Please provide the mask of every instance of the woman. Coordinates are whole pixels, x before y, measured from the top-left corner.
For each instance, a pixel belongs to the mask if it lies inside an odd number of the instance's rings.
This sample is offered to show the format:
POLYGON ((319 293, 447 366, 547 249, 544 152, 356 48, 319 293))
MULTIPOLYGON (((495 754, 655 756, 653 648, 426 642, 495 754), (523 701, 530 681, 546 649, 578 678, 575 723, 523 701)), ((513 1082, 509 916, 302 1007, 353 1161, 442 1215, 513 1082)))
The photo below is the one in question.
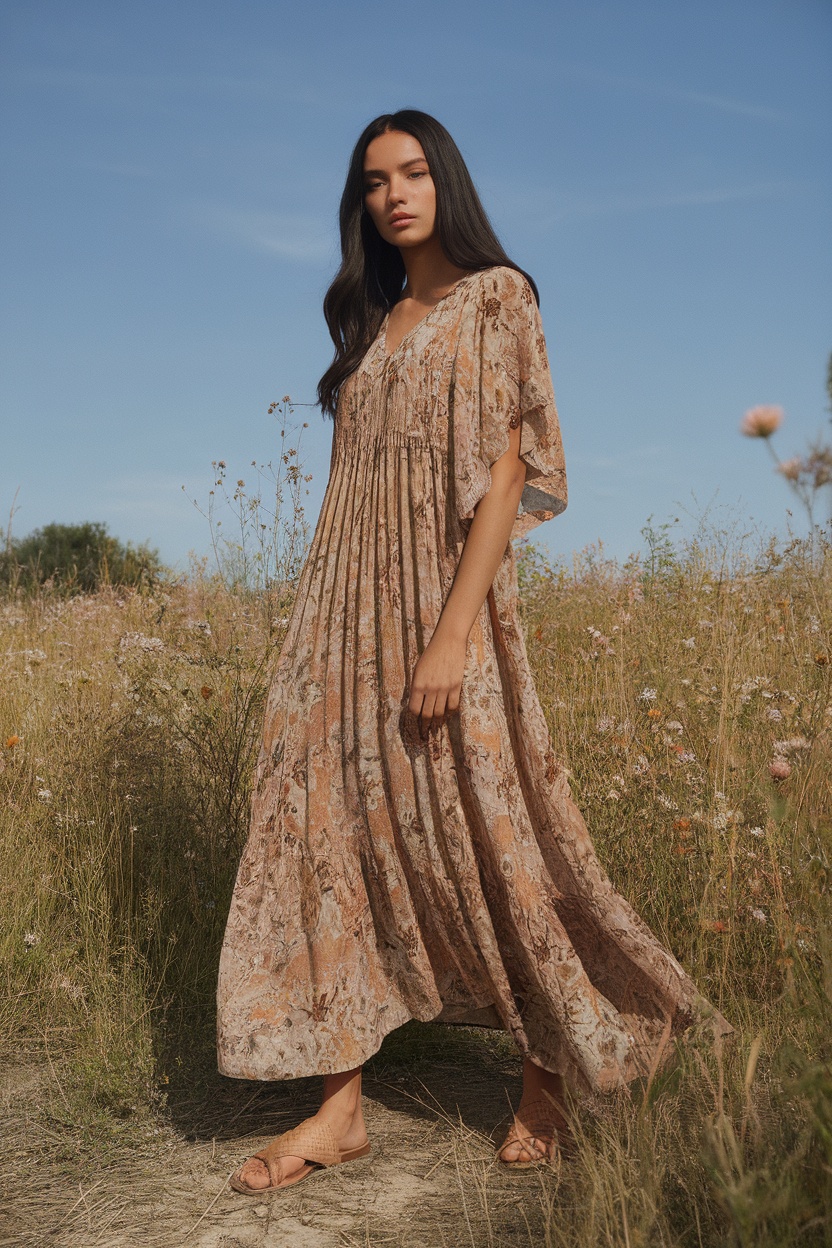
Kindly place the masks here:
MULTIPOLYGON (((268 698, 249 837, 239 869, 221 958, 218 996, 219 1070, 228 1076, 269 1080, 324 1075, 320 1111, 248 1160, 231 1183, 251 1195, 292 1185, 316 1170, 369 1153, 361 1106, 361 1067, 391 1030, 412 1018, 499 1026, 511 1032, 524 1059, 522 1100, 498 1158, 509 1166, 550 1161, 566 1131, 563 1086, 608 1091, 651 1069, 676 1035, 709 1011, 690 979, 613 888, 598 862, 550 740, 531 677, 518 616, 515 558, 509 541, 567 506, 562 447, 534 282, 506 256, 491 228, 459 151, 443 126, 422 112, 406 110, 372 121, 353 151, 340 211, 342 263, 323 304, 337 351, 318 388, 322 409, 335 417, 330 478, 268 698)), ((712 1010, 717 1031, 731 1030, 712 1010)))

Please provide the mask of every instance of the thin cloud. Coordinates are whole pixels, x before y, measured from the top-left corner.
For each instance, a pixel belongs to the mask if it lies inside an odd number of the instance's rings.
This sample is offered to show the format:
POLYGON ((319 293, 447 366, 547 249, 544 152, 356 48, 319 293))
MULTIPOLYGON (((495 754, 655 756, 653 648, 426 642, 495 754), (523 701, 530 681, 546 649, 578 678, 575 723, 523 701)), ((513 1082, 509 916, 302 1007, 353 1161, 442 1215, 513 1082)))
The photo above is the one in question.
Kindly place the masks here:
POLYGON ((230 209, 202 204, 196 211, 197 218, 202 227, 234 239, 243 246, 275 257, 302 263, 317 263, 332 256, 334 241, 330 228, 323 218, 307 214, 284 214, 230 209))
POLYGON ((691 104, 719 111, 732 113, 757 120, 782 124, 789 120, 789 115, 768 105, 736 99, 718 94, 693 91, 674 85, 643 80, 577 65, 561 65, 558 70, 573 78, 597 84, 691 104))
POLYGON ((654 478, 658 472, 665 473, 668 462, 674 457, 671 448, 660 444, 649 444, 644 446, 624 449, 618 454, 598 456, 573 452, 570 457, 573 468, 589 469, 594 472, 625 471, 629 479, 635 477, 654 478))
POLYGON ((623 194, 619 193, 582 195, 567 192, 529 189, 519 196, 501 187, 498 191, 499 198, 514 212, 520 212, 539 229, 546 229, 567 219, 644 212, 671 210, 677 208, 717 206, 734 202, 762 200, 791 196, 805 192, 812 185, 806 181, 784 180, 752 183, 738 186, 719 186, 699 189, 657 190, 639 194, 623 194))

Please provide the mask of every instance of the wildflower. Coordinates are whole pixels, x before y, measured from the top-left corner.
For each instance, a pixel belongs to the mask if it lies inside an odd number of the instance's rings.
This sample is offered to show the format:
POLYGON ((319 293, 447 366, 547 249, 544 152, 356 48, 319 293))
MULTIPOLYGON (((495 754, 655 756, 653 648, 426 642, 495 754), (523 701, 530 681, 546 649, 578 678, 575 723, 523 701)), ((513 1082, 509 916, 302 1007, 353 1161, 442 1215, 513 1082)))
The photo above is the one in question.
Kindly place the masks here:
POLYGON ((206 701, 212 697, 214 692, 212 688, 206 685, 203 685, 200 690, 201 695, 206 701))
POLYGON ((637 759, 633 767, 634 774, 639 775, 645 774, 650 768, 650 762, 644 754, 640 754, 637 759))
POLYGON ((778 780, 785 780, 789 778, 792 769, 788 759, 781 755, 775 755, 769 765, 769 772, 773 779, 778 780))
POLYGON ((17 734, 13 734, 6 738, 6 749, 12 749, 17 746, 20 742, 20 738, 17 734))
POLYGON ((655 701, 657 697, 657 692, 655 688, 646 687, 638 696, 638 700, 646 703, 655 701))
POLYGON ((659 709, 655 708, 651 708, 648 712, 648 717, 652 719, 658 719, 662 717, 662 713, 659 709))
POLYGON ((692 636, 682 640, 682 645, 689 649, 695 648, 696 642, 695 637, 692 636))
POLYGON ((673 825, 674 829, 681 831, 688 831, 690 828, 690 818, 680 818, 675 820, 673 825))
POLYGON ((774 742, 773 747, 775 755, 787 755, 792 752, 799 751, 803 751, 811 749, 811 742, 801 735, 788 739, 774 742))
POLYGON ((38 791, 37 796, 40 801, 45 802, 49 802, 52 798, 52 792, 47 788, 43 788, 38 791))
POLYGON ((119 648, 121 651, 133 648, 137 648, 146 652, 163 650, 164 644, 160 638, 152 637, 136 632, 127 632, 121 638, 119 642, 119 648))
POLYGON ((678 810, 678 805, 670 798, 663 794, 660 793, 656 795, 656 799, 661 806, 670 811, 678 810))
POLYGON ((814 660, 817 665, 821 666, 825 666, 828 661, 828 657, 825 653, 821 652, 817 652, 814 656, 814 660))
POLYGON ((798 482, 803 468, 803 463, 800 457, 793 457, 778 464, 776 470, 787 480, 791 482, 798 482))
POLYGON ((721 920, 713 920, 709 925, 711 931, 718 933, 723 933, 728 931, 728 925, 721 920))
POLYGON ((751 917, 756 921, 763 924, 767 923, 767 915, 761 908, 751 908, 750 911, 751 917))
POLYGON ((40 943, 40 936, 35 933, 30 932, 23 935, 23 942, 26 948, 32 948, 36 946, 40 943))
POLYGON ((616 790, 612 789, 607 793, 607 800, 612 801, 616 801, 620 800, 620 794, 616 790))
POLYGON ((602 716, 596 723, 596 732, 603 734, 612 730, 615 725, 615 719, 609 716, 602 716))
POLYGON ((765 833, 763 828, 759 826, 756 826, 749 829, 749 833, 753 836, 759 838, 763 837, 765 833))
POLYGON ((666 721, 665 726, 666 730, 670 731, 674 731, 681 734, 684 730, 682 723, 676 720, 666 721))
POLYGON ((760 405, 747 410, 740 425, 740 430, 745 436, 767 438, 771 436, 782 424, 784 414, 782 407, 770 405, 760 405))
POLYGON ((684 751, 679 754, 679 761, 683 763, 691 763, 697 760, 694 751, 684 751))
POLYGON ((783 718, 781 710, 771 706, 766 713, 766 717, 773 722, 780 722, 783 718))

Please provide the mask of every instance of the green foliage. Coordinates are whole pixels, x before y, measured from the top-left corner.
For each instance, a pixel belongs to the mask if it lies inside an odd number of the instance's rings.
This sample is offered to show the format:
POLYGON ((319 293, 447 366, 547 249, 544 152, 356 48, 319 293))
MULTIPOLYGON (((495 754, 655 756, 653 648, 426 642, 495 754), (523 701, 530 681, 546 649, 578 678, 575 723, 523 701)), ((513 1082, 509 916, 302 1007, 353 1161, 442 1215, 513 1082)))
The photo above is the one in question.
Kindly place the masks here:
POLYGON ((144 544, 135 547, 130 543, 125 544, 109 534, 104 523, 89 522, 74 525, 50 523, 21 539, 7 537, 5 550, 0 555, 0 585, 29 591, 46 586, 68 593, 92 593, 106 585, 139 587, 158 582, 165 572, 157 551, 144 544))

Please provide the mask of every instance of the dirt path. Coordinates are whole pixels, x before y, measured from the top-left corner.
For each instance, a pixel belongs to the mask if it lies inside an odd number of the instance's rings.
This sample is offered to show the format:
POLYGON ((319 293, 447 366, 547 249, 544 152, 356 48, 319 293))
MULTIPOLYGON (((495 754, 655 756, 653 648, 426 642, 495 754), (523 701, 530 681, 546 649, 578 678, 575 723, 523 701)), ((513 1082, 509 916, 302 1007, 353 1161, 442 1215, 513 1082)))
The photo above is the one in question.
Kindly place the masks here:
POLYGON ((558 1171, 505 1172, 494 1160, 494 1148, 509 1123, 509 1098, 516 1106, 520 1094, 519 1061, 502 1036, 471 1029, 410 1026, 411 1054, 385 1060, 382 1053, 364 1068, 365 1116, 374 1152, 368 1158, 316 1175, 296 1188, 262 1200, 239 1195, 227 1187, 227 1179, 245 1157, 316 1109, 320 1079, 263 1085, 209 1077, 197 1100, 173 1095, 165 1118, 125 1122, 123 1137, 96 1147, 94 1133, 78 1131, 55 1110, 55 1082, 48 1067, 6 1072, 0 1103, 4 1192, 0 1206, 0 1247, 115 1248, 143 1245, 161 1248, 346 1248, 404 1244, 409 1248, 510 1248, 546 1244, 545 1223, 558 1186, 558 1171), (428 1055, 413 1058, 413 1040, 432 1032, 428 1055), (445 1033, 448 1042, 436 1044, 437 1033, 445 1033))

